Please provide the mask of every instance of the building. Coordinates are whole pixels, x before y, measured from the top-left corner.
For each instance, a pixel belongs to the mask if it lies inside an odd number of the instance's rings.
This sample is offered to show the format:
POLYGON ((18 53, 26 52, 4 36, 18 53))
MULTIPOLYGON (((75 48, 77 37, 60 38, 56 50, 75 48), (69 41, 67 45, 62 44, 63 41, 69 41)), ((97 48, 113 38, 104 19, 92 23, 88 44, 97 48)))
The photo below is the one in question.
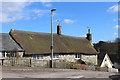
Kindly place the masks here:
POLYGON ((13 56, 11 57, 17 56, 22 57, 24 52, 24 50, 14 41, 8 33, 0 33, 0 59, 4 59, 2 58, 7 57, 13 56))
POLYGON ((100 65, 100 67, 104 67, 108 68, 108 71, 111 72, 118 72, 118 69, 114 69, 116 68, 112 65, 116 62, 117 62, 117 58, 116 60, 117 56, 116 54, 107 54, 107 52, 104 56, 104 57, 100 65))
MULTIPOLYGON (((55 60, 71 62, 75 62, 80 60, 81 62, 81 60, 86 64, 92 64, 97 65, 97 57, 98 53, 94 48, 92 44, 91 46, 92 37, 91 39, 90 28, 88 34, 87 33, 87 38, 85 37, 76 37, 64 35, 61 34, 61 27, 59 24, 57 27, 57 34, 54 33, 53 36, 54 34, 54 52, 53 59, 55 60)), ((12 38, 16 43, 20 45, 23 50, 25 51, 23 55, 25 57, 30 57, 35 59, 44 60, 49 60, 47 61, 51 60, 51 34, 49 33, 45 33, 33 32, 25 31, 15 30, 11 29, 10 33, 9 33, 12 38)))

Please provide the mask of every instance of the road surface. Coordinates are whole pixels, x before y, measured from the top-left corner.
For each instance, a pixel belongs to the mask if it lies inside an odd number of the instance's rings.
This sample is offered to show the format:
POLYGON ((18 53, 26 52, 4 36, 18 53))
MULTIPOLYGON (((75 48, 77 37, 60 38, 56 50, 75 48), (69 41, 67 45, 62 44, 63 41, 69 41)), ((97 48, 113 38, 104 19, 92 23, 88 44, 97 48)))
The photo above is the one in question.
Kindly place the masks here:
POLYGON ((117 73, 106 72, 96 71, 77 70, 73 69, 57 69, 45 68, 41 68, 25 67, 7 67, 3 66, 2 69, 2 78, 70 78, 68 79, 72 78, 70 79, 81 78, 109 78, 109 76, 114 75, 117 73))

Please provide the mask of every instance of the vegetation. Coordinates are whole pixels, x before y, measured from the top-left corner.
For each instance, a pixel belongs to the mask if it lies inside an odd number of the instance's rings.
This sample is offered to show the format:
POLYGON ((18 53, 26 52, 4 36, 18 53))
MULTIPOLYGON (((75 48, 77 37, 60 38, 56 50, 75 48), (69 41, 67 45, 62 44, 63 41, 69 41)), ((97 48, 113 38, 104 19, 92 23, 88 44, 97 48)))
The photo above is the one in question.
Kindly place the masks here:
POLYGON ((110 56, 108 57, 111 57, 111 59, 113 62, 120 61, 117 59, 120 59, 120 38, 116 38, 113 42, 109 41, 106 42, 102 41, 97 42, 99 43, 94 44, 95 49, 99 52, 98 59, 98 65, 100 65, 101 64, 104 57, 106 53, 110 56))
POLYGON ((107 41, 109 42, 99 41, 98 43, 94 44, 95 49, 99 52, 103 54, 107 53, 108 54, 118 54, 118 53, 120 46, 120 39, 118 38, 113 42, 107 41))

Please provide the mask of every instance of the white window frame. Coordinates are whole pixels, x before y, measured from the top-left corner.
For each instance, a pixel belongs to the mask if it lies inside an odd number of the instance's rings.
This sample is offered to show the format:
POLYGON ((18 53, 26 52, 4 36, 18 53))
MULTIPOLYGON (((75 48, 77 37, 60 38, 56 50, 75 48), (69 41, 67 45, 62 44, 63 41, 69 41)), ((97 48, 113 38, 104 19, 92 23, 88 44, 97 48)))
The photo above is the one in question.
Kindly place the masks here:
MULTIPOLYGON (((53 54, 53 59, 56 60, 54 59, 59 59, 59 54, 53 54)), ((51 59, 51 54, 50 56, 50 61, 51 59)))
POLYGON ((40 55, 33 55, 33 59, 43 60, 43 56, 44 57, 41 53, 40 55))
POLYGON ((75 55, 75 59, 81 59, 81 54, 80 53, 76 53, 75 55))

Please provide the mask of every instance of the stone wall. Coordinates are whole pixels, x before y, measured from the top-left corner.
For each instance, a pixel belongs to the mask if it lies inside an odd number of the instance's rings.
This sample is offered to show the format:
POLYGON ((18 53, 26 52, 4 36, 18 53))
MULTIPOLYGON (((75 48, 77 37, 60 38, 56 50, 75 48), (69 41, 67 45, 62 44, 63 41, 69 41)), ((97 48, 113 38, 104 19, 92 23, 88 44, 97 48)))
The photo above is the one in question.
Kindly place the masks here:
POLYGON ((21 57, 23 57, 23 53, 25 52, 18 52, 18 55, 21 57))
MULTIPOLYGON (((81 54, 81 58, 79 58, 85 62, 85 63, 90 64, 88 63, 95 65, 99 64, 97 62, 97 55, 87 55, 81 54)), ((80 60, 75 58, 75 54, 65 54, 67 55, 62 54, 64 55, 59 55, 59 60, 62 60, 70 62, 78 62, 76 61, 80 60)))
MULTIPOLYGON (((8 58, 10 57, 6 58, 5 57, 4 64, 5 65, 15 65, 13 64, 17 65, 21 65, 21 66, 25 64, 25 66, 39 66, 44 67, 42 66, 47 67, 50 65, 50 55, 45 55, 44 54, 43 59, 44 60, 34 59, 31 57, 18 57, 8 58)), ((75 54, 59 54, 59 58, 58 59, 54 59, 55 62, 79 62, 77 61, 80 60, 75 58, 75 54)), ((89 63, 93 65, 97 65, 97 55, 85 55, 81 54, 81 58, 80 59, 84 61, 84 62, 88 64, 89 63)), ((22 54, 24 53, 21 52, 21 53, 18 54, 22 56, 22 54)))
MULTIPOLYGON (((59 60, 67 62, 75 62, 76 61, 75 58, 75 54, 59 54, 59 58, 57 59, 53 59, 55 60, 59 60)), ((47 54, 43 56, 43 60, 48 60, 49 62, 50 58, 50 55, 47 55, 47 54)))
POLYGON ((60 55, 59 56, 59 60, 66 62, 76 62, 75 55, 76 54, 62 54, 60 55))
MULTIPOLYGON (((59 54, 59 58, 57 59, 53 59, 55 60, 59 60, 61 62, 78 62, 78 60, 80 60, 75 58, 75 54, 59 54)), ((95 65, 97 65, 97 55, 87 55, 81 54, 81 58, 79 58, 85 62, 85 63, 89 63, 95 65)), ((50 55, 47 55, 47 54, 43 56, 43 60, 50 61, 50 55)))
POLYGON ((50 59, 50 55, 47 55, 47 54, 43 56, 43 60, 45 60, 49 61, 50 59))
POLYGON ((17 66, 30 67, 49 67, 50 62, 46 60, 41 60, 28 58, 22 57, 24 58, 18 58, 12 57, 10 58, 5 58, 3 62, 3 65, 6 66, 17 66))
POLYGON ((93 64, 95 65, 99 64, 97 62, 97 55, 81 55, 81 59, 87 63, 93 64))
MULTIPOLYGON (((26 57, 22 58, 16 58, 13 57, 9 58, 5 58, 5 60, 3 62, 3 66, 15 66, 22 67, 20 66, 25 67, 33 67, 46 68, 50 68, 50 60, 43 60, 33 59, 29 57, 27 59, 26 57)), ((85 70, 100 71, 106 71, 113 72, 117 72, 117 71, 112 69, 102 68, 98 66, 90 65, 81 64, 74 62, 67 62, 60 60, 56 59, 58 60, 53 60, 54 69, 55 68, 59 68, 66 69, 64 68, 71 69, 80 69, 85 70)), ((1 59, 0 61, 1 63, 1 59)))
MULTIPOLYGON (((50 61, 46 60, 42 60, 27 58, 16 58, 12 57, 10 58, 5 58, 3 62, 3 66, 17 66, 22 67, 20 66, 25 67, 36 67, 45 68, 49 68, 50 66, 50 61)), ((79 64, 75 62, 66 62, 58 60, 53 60, 54 69, 55 68, 61 68, 76 69, 86 69, 87 68, 89 70, 94 70, 94 66, 90 67, 89 67, 86 65, 79 64)))

